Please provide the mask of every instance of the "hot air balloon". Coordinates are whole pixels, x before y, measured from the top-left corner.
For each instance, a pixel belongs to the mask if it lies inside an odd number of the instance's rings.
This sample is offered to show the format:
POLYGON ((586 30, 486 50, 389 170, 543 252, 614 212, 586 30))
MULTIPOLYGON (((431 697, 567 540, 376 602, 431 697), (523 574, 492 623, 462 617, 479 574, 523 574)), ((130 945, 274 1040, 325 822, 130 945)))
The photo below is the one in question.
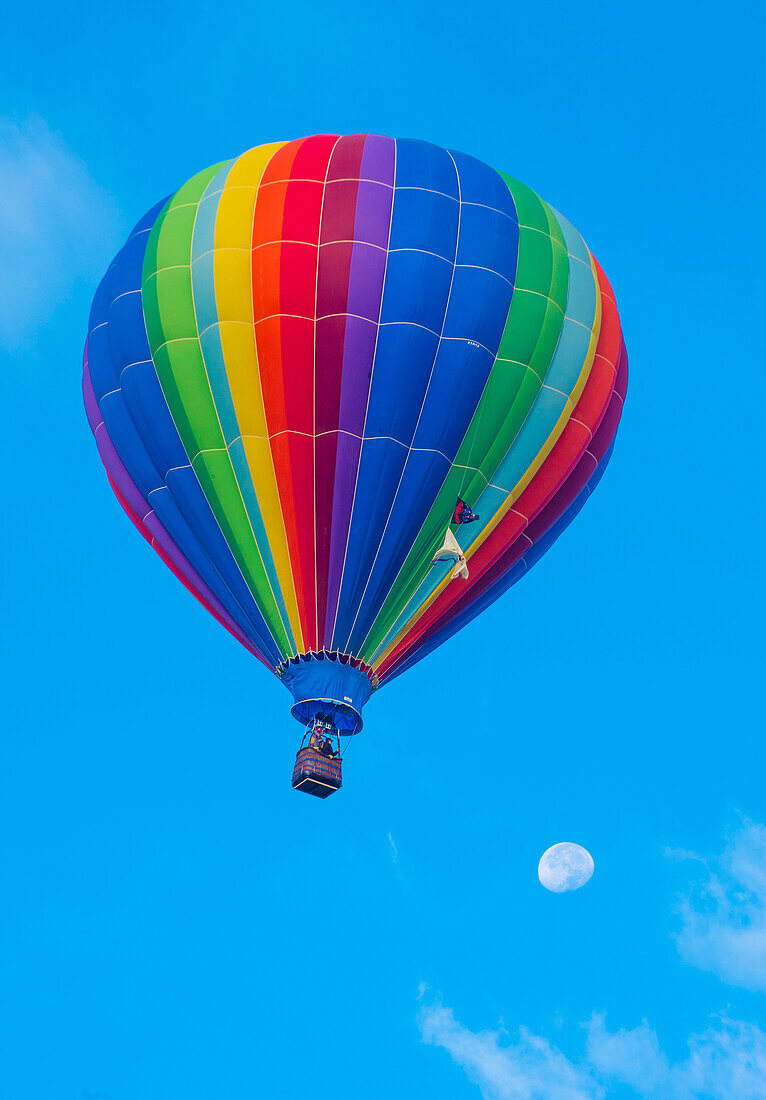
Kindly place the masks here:
POLYGON ((84 357, 83 388, 88 419, 115 495, 134 524, 182 583, 233 636, 278 677, 293 696, 292 713, 306 729, 292 785, 323 797, 340 787, 340 741, 362 730, 362 709, 372 692, 414 665, 506 591, 546 552, 584 504, 609 460, 626 390, 627 358, 613 291, 578 232, 529 187, 469 156, 421 141, 366 135, 321 135, 257 147, 197 174, 138 221, 95 293, 84 357))

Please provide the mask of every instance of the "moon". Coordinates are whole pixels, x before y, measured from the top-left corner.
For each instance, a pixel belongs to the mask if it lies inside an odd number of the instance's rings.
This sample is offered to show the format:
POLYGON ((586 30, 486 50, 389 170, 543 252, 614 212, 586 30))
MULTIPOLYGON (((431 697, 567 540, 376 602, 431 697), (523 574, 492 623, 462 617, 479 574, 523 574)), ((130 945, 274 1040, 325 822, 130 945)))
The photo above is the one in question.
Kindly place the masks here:
POLYGON ((560 842, 547 849, 541 857, 538 867, 538 877, 543 887, 552 892, 561 893, 575 890, 585 885, 592 877, 594 870, 594 860, 585 848, 573 842, 560 842))

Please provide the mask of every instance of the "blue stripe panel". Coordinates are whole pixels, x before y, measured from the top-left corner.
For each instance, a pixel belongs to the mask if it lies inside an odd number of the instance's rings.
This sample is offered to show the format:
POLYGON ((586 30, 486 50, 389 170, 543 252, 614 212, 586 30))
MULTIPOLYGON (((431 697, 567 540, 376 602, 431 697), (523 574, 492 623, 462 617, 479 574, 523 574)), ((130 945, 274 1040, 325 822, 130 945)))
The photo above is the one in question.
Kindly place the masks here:
POLYGON ((449 298, 457 251, 460 203, 456 164, 446 151, 422 142, 406 140, 396 142, 396 169, 390 241, 379 330, 338 611, 332 646, 344 650, 386 524, 416 427, 434 364, 449 298))
POLYGON ((88 351, 91 380, 108 435, 133 481, 172 539, 245 634, 268 660, 278 663, 279 655, 263 620, 231 554, 189 463, 162 393, 151 358, 145 328, 140 290, 144 253, 152 225, 165 203, 159 204, 138 224, 99 286, 91 311, 88 351))
POLYGON ((586 484, 568 508, 561 516, 507 572, 501 576, 472 603, 456 614, 437 632, 431 636, 388 676, 381 681, 386 684, 417 663, 470 622, 522 578, 553 545, 564 531, 575 518, 597 486, 610 460, 614 446, 613 442, 586 484))
POLYGON ((417 416, 414 433, 407 440, 410 450, 397 453, 398 483, 384 501, 376 491, 376 507, 386 506, 385 524, 372 551, 373 556, 362 560, 360 571, 367 583, 362 595, 351 602, 354 608, 362 601, 345 648, 358 652, 415 539, 447 475, 465 435, 493 367, 509 311, 515 277, 519 241, 518 221, 511 194, 493 170, 462 154, 451 155, 457 174, 458 213, 455 258, 440 332, 424 389, 410 415, 417 416))

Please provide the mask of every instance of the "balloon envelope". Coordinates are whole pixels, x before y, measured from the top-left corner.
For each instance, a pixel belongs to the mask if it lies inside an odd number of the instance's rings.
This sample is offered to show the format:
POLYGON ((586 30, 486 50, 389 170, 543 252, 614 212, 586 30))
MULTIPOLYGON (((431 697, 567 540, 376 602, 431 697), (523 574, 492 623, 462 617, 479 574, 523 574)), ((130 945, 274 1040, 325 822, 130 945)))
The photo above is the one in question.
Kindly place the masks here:
POLYGON ((526 186, 471 157, 423 142, 370 135, 322 135, 259 147, 199 173, 139 221, 94 295, 82 380, 88 417, 115 493, 131 519, 179 579, 224 626, 290 688, 301 721, 330 699, 343 732, 356 732, 368 693, 419 660, 522 577, 578 512, 608 462, 626 388, 627 360, 612 289, 575 228, 526 186))

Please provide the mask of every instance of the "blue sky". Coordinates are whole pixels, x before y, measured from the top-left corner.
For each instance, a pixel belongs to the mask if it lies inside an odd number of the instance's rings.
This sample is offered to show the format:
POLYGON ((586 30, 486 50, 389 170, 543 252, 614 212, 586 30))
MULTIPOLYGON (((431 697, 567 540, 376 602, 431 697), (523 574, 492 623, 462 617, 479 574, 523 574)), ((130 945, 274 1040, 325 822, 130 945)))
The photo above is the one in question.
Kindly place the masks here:
POLYGON ((4 1092, 15 1100, 246 1097, 408 1097, 499 1100, 764 1096, 766 1079, 766 847, 759 647, 763 617, 760 486, 763 391, 760 311, 763 81, 755 5, 439 4, 158 5, 13 6, 3 31, 12 48, 0 77, 0 353, 6 475, 4 725, 0 746, 0 1056, 4 1092), (92 291, 130 224, 196 170, 259 143, 327 130, 417 136, 473 154, 527 182, 578 226, 614 284, 633 372, 611 468, 575 524, 523 582, 451 642, 369 702, 365 733, 350 747, 343 792, 325 803, 292 794, 288 780, 298 727, 288 716, 289 695, 198 607, 132 530, 110 493, 80 405, 80 361, 92 291), (549 895, 535 878, 541 851, 560 839, 585 844, 597 863, 592 883, 576 894, 549 895))

